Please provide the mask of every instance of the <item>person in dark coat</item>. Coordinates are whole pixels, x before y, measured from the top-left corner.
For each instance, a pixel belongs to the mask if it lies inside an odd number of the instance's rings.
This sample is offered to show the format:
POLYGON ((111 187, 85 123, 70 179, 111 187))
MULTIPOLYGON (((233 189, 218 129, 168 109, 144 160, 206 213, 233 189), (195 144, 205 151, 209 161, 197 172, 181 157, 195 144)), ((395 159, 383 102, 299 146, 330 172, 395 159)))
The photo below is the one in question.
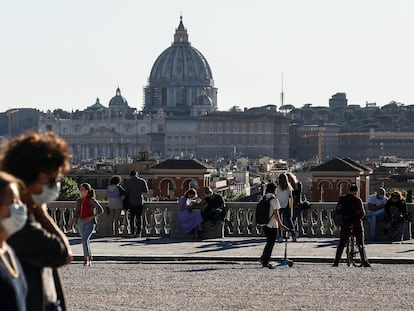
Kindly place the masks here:
POLYGON ((131 236, 136 237, 140 236, 142 223, 141 222, 141 217, 143 209, 143 193, 148 193, 148 187, 147 183, 144 179, 137 176, 137 172, 133 169, 130 173, 130 179, 126 180, 125 185, 125 194, 127 198, 128 207, 130 215, 130 224, 131 236))
POLYGON ((345 196, 348 203, 347 207, 352 209, 351 210, 352 219, 350 224, 341 226, 340 236, 340 240, 337 248, 334 262, 333 267, 337 267, 341 258, 343 251, 349 236, 352 228, 356 239, 357 245, 359 249, 360 254, 363 267, 371 267, 368 261, 364 245, 364 238, 363 219, 365 215, 364 207, 361 199, 357 196, 358 188, 356 185, 351 185, 349 189, 349 193, 345 196))

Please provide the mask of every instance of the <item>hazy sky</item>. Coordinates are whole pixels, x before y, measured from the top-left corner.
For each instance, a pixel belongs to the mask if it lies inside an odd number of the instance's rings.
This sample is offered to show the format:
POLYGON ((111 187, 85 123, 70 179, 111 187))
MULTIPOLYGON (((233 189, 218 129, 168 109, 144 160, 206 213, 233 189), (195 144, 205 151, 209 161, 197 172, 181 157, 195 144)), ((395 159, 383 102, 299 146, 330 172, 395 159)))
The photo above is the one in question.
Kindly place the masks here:
POLYGON ((186 0, 145 1, 137 0, 0 0, 1 7, 0 14, 0 112, 13 108, 25 107, 43 110, 61 108, 68 111, 85 108, 93 104, 98 96, 105 107, 119 86, 129 105, 142 110, 143 90, 154 62, 161 52, 170 46, 182 11, 184 26, 188 29, 190 43, 205 56, 211 67, 218 92, 218 108, 227 111, 231 106, 249 107, 271 104, 280 105, 281 77, 283 72, 284 80, 285 103, 300 107, 307 103, 327 107, 329 98, 337 92, 346 92, 349 103, 365 105, 366 101, 384 105, 394 100, 407 104, 414 104, 414 0, 283 0, 212 0, 208 1, 186 0))

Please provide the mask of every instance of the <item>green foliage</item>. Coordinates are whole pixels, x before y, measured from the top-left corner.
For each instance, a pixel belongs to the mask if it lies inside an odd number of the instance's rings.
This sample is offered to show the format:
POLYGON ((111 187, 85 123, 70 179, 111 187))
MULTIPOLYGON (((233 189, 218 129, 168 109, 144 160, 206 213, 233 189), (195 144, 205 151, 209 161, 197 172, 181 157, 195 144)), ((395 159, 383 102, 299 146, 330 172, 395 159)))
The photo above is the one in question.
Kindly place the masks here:
POLYGON ((73 201, 79 198, 80 197, 80 193, 76 181, 66 176, 62 178, 61 183, 61 190, 59 196, 57 200, 60 201, 73 201))
POLYGON ((289 112, 287 116, 293 121, 297 123, 308 124, 313 124, 334 123, 343 128, 365 128, 388 129, 414 128, 414 106, 410 105, 406 106, 403 103, 392 101, 390 103, 381 107, 370 108, 362 107, 355 105, 349 105, 346 107, 336 107, 332 108, 324 107, 314 107, 307 105, 300 109, 294 109, 289 112))
POLYGON ((241 198, 245 196, 244 195, 239 193, 237 193, 233 191, 231 191, 225 198, 226 201, 237 201, 241 198))

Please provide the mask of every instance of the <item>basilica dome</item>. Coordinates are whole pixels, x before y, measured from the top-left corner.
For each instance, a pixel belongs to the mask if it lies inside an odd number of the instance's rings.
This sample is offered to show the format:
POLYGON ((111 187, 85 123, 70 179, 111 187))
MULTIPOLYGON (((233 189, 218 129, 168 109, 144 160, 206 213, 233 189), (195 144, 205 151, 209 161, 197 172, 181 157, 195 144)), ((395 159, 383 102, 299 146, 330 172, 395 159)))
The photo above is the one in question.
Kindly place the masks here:
POLYGON ((210 67, 205 57, 196 48, 192 47, 188 39, 187 31, 183 24, 182 20, 181 20, 174 36, 174 41, 172 45, 161 53, 153 65, 149 79, 153 83, 160 83, 177 80, 192 82, 197 81, 200 86, 207 84, 213 79, 210 67))
POLYGON ((210 98, 212 110, 215 110, 217 106, 217 90, 214 86, 213 75, 207 60, 202 53, 192 46, 188 40, 188 33, 180 16, 180 21, 174 35, 174 40, 171 46, 166 49, 159 55, 154 63, 150 74, 148 86, 144 89, 145 103, 144 108, 144 112, 154 112, 161 108, 166 112, 172 114, 189 114, 191 110, 191 106, 195 104, 197 100, 204 90, 208 98, 210 98))
POLYGON ((128 106, 128 103, 126 99, 121 94, 120 88, 118 87, 116 91, 116 95, 109 101, 109 108, 114 107, 124 106, 128 106))

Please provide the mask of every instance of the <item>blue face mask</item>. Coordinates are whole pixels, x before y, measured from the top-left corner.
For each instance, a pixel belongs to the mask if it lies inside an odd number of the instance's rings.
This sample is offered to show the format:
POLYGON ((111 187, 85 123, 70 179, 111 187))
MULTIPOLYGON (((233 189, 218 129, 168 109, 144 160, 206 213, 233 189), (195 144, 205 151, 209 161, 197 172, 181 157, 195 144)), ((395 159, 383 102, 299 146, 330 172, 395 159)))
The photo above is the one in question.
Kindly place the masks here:
POLYGON ((10 213, 10 217, 1 220, 1 225, 7 233, 10 236, 20 229, 25 225, 27 218, 27 209, 26 205, 21 202, 19 203, 15 203, 8 206, 10 213))
POLYGON ((32 198, 36 204, 42 204, 51 202, 58 198, 60 192, 60 188, 61 186, 60 182, 55 183, 51 188, 49 185, 43 185, 43 190, 41 194, 35 195, 37 194, 32 194, 32 198))

